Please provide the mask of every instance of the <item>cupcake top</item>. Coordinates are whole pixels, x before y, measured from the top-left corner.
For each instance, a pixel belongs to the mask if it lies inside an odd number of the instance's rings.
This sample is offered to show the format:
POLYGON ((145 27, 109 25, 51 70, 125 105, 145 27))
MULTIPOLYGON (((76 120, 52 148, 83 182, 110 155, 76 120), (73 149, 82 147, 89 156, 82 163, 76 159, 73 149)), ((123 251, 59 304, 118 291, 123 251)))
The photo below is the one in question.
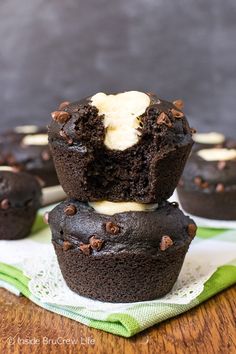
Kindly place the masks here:
POLYGON ((26 136, 33 136, 40 137, 41 135, 41 141, 39 141, 39 137, 32 145, 47 145, 47 131, 46 127, 42 127, 35 125, 20 125, 22 126, 17 126, 12 129, 7 131, 0 134, 0 144, 13 143, 21 142, 26 136))
POLYGON ((33 125, 25 125, 16 127, 12 130, 7 132, 0 135, 0 146, 1 150, 0 155, 0 162, 2 165, 5 164, 11 166, 17 166, 20 168, 29 170, 39 168, 43 168, 44 165, 51 164, 51 156, 48 144, 48 136, 46 128, 40 127, 33 125))
POLYGON ((102 214, 98 212, 92 207, 85 203, 71 199, 64 202, 59 205, 49 213, 49 222, 51 227, 54 231, 53 241, 64 246, 79 248, 83 251, 84 244, 89 249, 91 244, 100 243, 99 255, 110 251, 115 252, 126 250, 138 251, 148 249, 151 254, 171 248, 170 246, 178 247, 189 240, 189 244, 196 233, 196 227, 193 221, 189 217, 184 215, 179 209, 177 204, 165 202, 157 208, 150 211, 127 211, 110 215, 102 214))
POLYGON ((0 166, 0 199, 1 209, 8 209, 10 206, 15 207, 21 207, 26 206, 31 204, 29 203, 35 203, 38 207, 40 206, 41 192, 41 188, 39 183, 36 178, 26 173, 22 172, 18 172, 6 166, 0 166))
POLYGON ((173 148, 177 145, 185 145, 192 141, 191 136, 191 131, 182 109, 182 101, 178 100, 173 103, 162 100, 153 94, 136 91, 130 91, 126 92, 113 94, 98 93, 92 96, 77 102, 61 106, 59 110, 52 113, 52 121, 49 127, 49 137, 51 140, 56 139, 71 146, 76 145, 82 149, 93 149, 102 147, 111 151, 123 151, 154 140, 160 148, 168 146, 173 148))
POLYGON ((232 188, 236 188, 236 148, 218 147, 213 148, 205 148, 199 149, 192 154, 189 159, 187 163, 182 177, 182 181, 186 188, 193 188, 196 190, 200 189, 206 192, 211 191, 223 192, 225 190, 232 188))

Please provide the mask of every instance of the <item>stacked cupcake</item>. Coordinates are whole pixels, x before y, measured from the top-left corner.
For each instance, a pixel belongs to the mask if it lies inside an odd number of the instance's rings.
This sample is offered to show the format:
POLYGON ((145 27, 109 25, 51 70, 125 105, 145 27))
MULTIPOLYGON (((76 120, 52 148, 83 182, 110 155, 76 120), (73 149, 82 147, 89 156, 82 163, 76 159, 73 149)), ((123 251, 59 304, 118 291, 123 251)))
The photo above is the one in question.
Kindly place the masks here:
POLYGON ((63 276, 68 286, 78 294, 98 300, 114 302, 130 302, 157 299, 171 290, 180 272, 186 252, 196 232, 195 222, 180 211, 177 203, 170 203, 166 200, 172 195, 181 175, 192 146, 192 132, 182 110, 182 101, 171 103, 160 99, 154 94, 131 91, 112 95, 101 93, 74 103, 61 105, 59 110, 52 113, 52 120, 49 127, 49 142, 60 183, 69 197, 49 213, 49 222, 52 232, 52 240, 63 276))

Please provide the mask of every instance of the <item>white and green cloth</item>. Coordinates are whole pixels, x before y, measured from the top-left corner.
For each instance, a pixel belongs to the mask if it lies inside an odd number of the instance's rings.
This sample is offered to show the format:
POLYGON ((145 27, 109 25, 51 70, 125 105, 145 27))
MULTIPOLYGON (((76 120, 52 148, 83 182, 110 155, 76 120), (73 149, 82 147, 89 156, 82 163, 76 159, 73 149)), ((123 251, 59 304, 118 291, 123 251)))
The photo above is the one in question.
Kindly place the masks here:
POLYGON ((44 225, 41 214, 39 215, 30 237, 24 240, 14 241, 0 241, 0 286, 4 287, 17 295, 22 294, 38 305, 48 310, 62 315, 89 326, 128 338, 153 325, 184 312, 196 306, 222 290, 236 283, 236 230, 199 228, 197 236, 193 242, 188 253, 178 281, 170 294, 159 300, 127 304, 112 304, 95 301, 81 297, 68 289, 61 275, 50 241, 50 232, 49 227, 44 225))

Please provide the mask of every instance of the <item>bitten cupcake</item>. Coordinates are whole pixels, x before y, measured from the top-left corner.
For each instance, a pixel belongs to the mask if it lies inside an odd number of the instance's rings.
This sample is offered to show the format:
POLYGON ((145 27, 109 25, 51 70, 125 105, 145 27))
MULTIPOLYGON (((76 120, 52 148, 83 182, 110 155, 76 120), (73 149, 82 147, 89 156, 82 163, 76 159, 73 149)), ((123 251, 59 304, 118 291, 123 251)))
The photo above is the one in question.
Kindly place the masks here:
POLYGON ((103 301, 118 302, 130 302, 156 299, 169 292, 177 279, 189 246, 196 232, 196 226, 193 220, 183 214, 176 203, 163 202, 158 208, 156 204, 122 203, 116 203, 104 201, 87 204, 71 199, 62 203, 49 213, 49 222, 52 232, 52 240, 63 276, 68 286, 74 291, 83 296, 103 301))
MULTIPOLYGON (((236 149, 224 147, 222 148, 210 148, 197 150, 191 155, 187 163, 177 189, 179 198, 182 206, 185 211, 197 216, 213 219, 230 220, 236 220, 236 149)), ((233 140, 227 141, 223 144, 226 146, 233 146, 233 140)))
POLYGON ((44 128, 32 125, 33 126, 19 126, 10 131, 0 134, 0 165, 7 165, 29 173, 40 178, 43 186, 50 186, 59 184, 48 143, 48 137, 46 128, 44 128))
POLYGON ((67 195, 76 198, 81 201, 96 201, 100 200, 117 201, 134 201, 144 203, 159 202, 169 198, 172 194, 182 173, 187 158, 190 152, 193 143, 189 126, 182 109, 182 101, 177 101, 173 103, 162 100, 155 95, 136 91, 130 91, 112 95, 103 93, 99 93, 93 96, 74 103, 62 105, 59 110, 52 113, 52 119, 49 129, 49 140, 59 180, 67 195))
POLYGON ((23 172, 18 172, 9 167, 3 166, 0 169, 0 240, 14 240, 24 238, 29 234, 35 219, 36 214, 41 202, 41 188, 39 182, 32 176, 23 172))

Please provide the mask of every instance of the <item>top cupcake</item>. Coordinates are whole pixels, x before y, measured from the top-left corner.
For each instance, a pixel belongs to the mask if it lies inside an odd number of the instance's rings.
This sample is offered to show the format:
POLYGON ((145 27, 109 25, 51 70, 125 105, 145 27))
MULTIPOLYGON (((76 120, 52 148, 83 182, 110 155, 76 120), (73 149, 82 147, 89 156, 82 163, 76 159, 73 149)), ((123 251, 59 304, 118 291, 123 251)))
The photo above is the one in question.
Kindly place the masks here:
POLYGON ((52 113, 52 120, 49 126, 49 141, 59 179, 67 195, 82 201, 95 201, 99 200, 118 201, 134 201, 142 203, 157 203, 169 198, 173 192, 177 184, 192 146, 192 133, 182 109, 182 101, 178 100, 173 103, 162 100, 154 94, 132 91, 122 93, 112 94, 99 93, 74 103, 64 102, 58 110, 52 113))

